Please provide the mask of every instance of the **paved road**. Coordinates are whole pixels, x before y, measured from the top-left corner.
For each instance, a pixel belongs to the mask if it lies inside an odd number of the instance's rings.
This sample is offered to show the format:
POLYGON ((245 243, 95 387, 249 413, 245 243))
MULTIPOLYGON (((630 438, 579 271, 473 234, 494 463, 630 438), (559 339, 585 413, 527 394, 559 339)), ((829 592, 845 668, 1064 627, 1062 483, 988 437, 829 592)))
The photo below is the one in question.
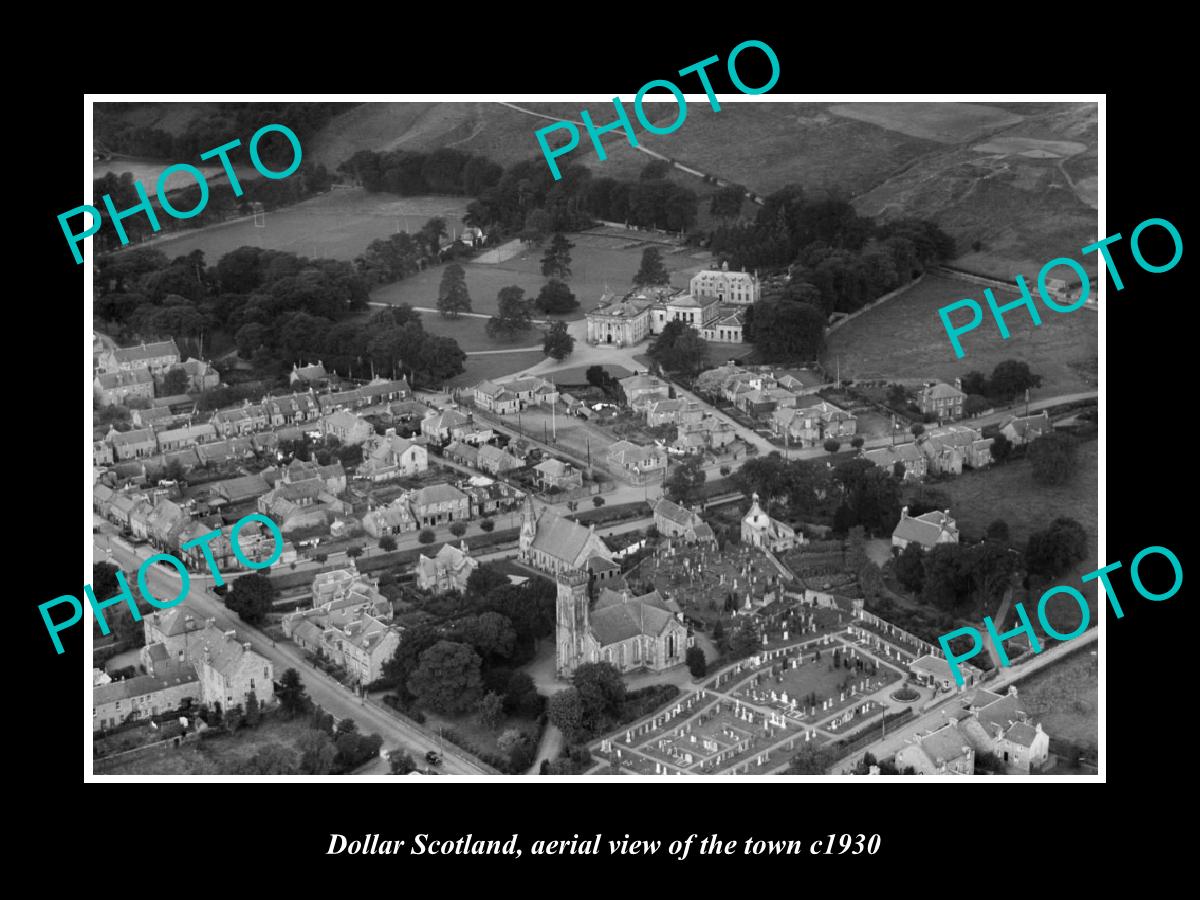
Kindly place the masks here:
MULTIPOLYGON (((192 573, 190 593, 184 603, 198 619, 215 619, 215 625, 223 630, 236 630, 241 640, 250 641, 254 650, 272 661, 277 678, 288 668, 295 668, 301 675, 309 696, 337 719, 352 718, 364 733, 380 733, 386 749, 403 748, 419 759, 430 749, 444 754, 444 772, 451 775, 478 775, 489 774, 479 765, 433 737, 393 716, 385 710, 354 696, 348 689, 319 670, 308 665, 297 648, 289 643, 277 645, 261 632, 247 625, 227 610, 221 600, 210 592, 211 578, 192 573)), ((136 571, 148 552, 141 556, 125 549, 122 542, 113 542, 107 533, 94 536, 98 560, 111 550, 111 561, 128 571, 136 571)), ((179 577, 175 570, 155 565, 147 580, 157 597, 169 598, 179 594, 179 577)), ((144 614, 149 605, 139 601, 144 614)))

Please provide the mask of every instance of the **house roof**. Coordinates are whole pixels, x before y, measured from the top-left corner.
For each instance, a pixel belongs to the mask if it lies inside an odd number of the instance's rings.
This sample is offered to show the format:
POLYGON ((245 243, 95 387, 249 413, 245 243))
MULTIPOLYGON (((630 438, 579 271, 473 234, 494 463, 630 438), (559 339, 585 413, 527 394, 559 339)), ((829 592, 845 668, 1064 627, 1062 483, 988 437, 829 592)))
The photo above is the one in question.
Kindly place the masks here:
POLYGON ((148 428, 142 429, 135 429, 125 432, 111 432, 108 440, 114 447, 129 446, 146 443, 155 444, 155 435, 153 430, 148 428))
POLYGON ((465 415, 454 409, 447 409, 432 414, 422 421, 422 430, 442 430, 465 424, 469 421, 465 415))
POLYGON ((668 389, 668 384, 664 381, 656 376, 645 374, 641 375, 634 375, 619 379, 619 383, 623 389, 627 392, 631 390, 668 389))
POLYGON ((954 723, 948 723, 935 731, 916 738, 917 745, 935 765, 951 762, 971 752, 971 743, 954 723))
POLYGON ((195 671, 185 667, 180 667, 168 677, 161 677, 154 675, 143 675, 95 686, 93 690, 93 707, 131 698, 152 694, 173 686, 198 681, 195 671))
POLYGON ((1031 747, 1033 741, 1038 733, 1035 727, 1025 722, 1017 722, 1011 726, 1005 734, 1006 738, 1014 743, 1027 747, 1031 747))
POLYGON ((930 387, 927 387, 923 392, 926 397, 933 399, 962 398, 966 396, 962 391, 944 382, 940 382, 930 387))
POLYGON ((149 384, 153 382, 153 376, 145 369, 140 368, 129 371, 118 371, 98 374, 96 378, 102 388, 107 390, 135 385, 149 384))
POLYGON ((542 461, 537 465, 532 468, 541 472, 545 475, 556 478, 566 476, 571 474, 575 471, 574 467, 560 460, 554 458, 550 458, 542 461))
POLYGON ((438 483, 422 487, 413 493, 412 500, 415 505, 422 506, 435 503, 448 502, 456 502, 468 499, 459 489, 448 483, 438 483))
POLYGON ((520 461, 508 451, 489 444, 483 444, 478 449, 477 459, 479 463, 487 462, 491 464, 506 464, 510 467, 515 468, 521 465, 520 461))
POLYGON ((113 351, 113 357, 118 363, 139 361, 174 355, 178 358, 180 354, 176 343, 172 340, 148 343, 144 343, 138 346, 123 348, 118 348, 113 351))
POLYGON ((256 497, 269 491, 270 487, 260 475, 255 474, 228 479, 211 484, 210 488, 214 491, 220 493, 232 502, 256 497))

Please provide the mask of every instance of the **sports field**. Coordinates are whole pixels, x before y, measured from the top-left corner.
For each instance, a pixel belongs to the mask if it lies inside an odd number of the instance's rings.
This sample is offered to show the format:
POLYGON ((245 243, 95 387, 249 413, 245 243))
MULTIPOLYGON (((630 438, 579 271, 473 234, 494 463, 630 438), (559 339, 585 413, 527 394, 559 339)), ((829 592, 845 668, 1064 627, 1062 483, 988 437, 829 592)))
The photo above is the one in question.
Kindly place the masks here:
MULTIPOLYGON (((824 360, 829 367, 839 358, 842 377, 899 379, 904 378, 939 379, 950 382, 972 370, 988 373, 1003 359, 1023 360, 1044 379, 1041 387, 1030 392, 1033 399, 1097 388, 1098 315, 1087 308, 1061 315, 1038 305, 1043 324, 1035 327, 1023 307, 1007 314, 1010 339, 1002 340, 988 309, 981 285, 930 274, 911 289, 854 319, 831 334, 824 360), (965 355, 958 361, 938 313, 938 308, 964 298, 976 299, 984 310, 984 322, 960 338, 965 355)), ((993 289, 998 304, 1014 300, 1020 295, 993 289)), ((965 318, 968 311, 959 311, 956 316, 965 318)))
POLYGON ((265 227, 258 228, 248 219, 157 239, 144 245, 160 249, 170 257, 185 255, 196 249, 203 250, 207 261, 215 263, 223 254, 246 245, 293 252, 304 256, 350 260, 362 253, 370 242, 402 230, 414 233, 430 218, 439 216, 445 219, 448 228, 463 229, 461 217, 470 198, 445 196, 398 197, 388 194, 370 194, 360 188, 336 189, 294 205, 265 213, 265 227))

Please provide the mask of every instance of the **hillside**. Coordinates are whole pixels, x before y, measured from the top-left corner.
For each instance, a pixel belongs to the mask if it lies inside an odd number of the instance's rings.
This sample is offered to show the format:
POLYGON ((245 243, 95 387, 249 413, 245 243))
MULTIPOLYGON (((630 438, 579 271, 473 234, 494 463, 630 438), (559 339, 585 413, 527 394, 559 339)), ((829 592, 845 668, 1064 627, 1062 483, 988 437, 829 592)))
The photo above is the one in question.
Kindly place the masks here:
MULTIPOLYGON (((690 103, 685 123, 671 136, 639 135, 639 143, 684 164, 764 194, 794 182, 813 192, 837 191, 851 197, 861 213, 880 217, 913 215, 932 219, 954 236, 960 248, 959 266, 1004 279, 1018 272, 1035 276, 1042 263, 1056 256, 1074 256, 1096 236, 1097 111, 1094 104, 772 103, 723 96, 720 113, 703 104, 690 103)), ((446 145, 488 156, 505 165, 540 155, 532 132, 550 121, 533 115, 577 118, 581 103, 516 103, 528 113, 497 102, 364 103, 338 116, 306 143, 305 153, 333 168, 357 151, 408 148, 425 152, 446 145)), ((618 132, 604 139, 609 158, 600 162, 585 134, 569 158, 605 175, 635 178, 650 157, 628 146, 618 132)), ((130 104, 129 120, 179 128, 183 105, 130 104)), ((672 177, 706 195, 712 190, 697 178, 677 171, 672 177)), ((647 104, 657 118, 673 118, 674 104, 647 104)), ((613 120, 600 103, 587 106, 599 124, 613 120)), ((1094 272, 1094 256, 1084 259, 1094 272)))

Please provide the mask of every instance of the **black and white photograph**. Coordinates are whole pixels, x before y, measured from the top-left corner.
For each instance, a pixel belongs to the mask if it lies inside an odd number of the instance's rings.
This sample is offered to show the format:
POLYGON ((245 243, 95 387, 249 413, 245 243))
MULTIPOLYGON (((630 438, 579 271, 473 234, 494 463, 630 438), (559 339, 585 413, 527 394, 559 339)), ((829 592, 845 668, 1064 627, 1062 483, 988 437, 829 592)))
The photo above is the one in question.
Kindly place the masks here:
MULTIPOLYGON (((1103 222, 1103 95, 860 96, 814 99, 762 89, 772 66, 750 45, 744 70, 713 64, 714 96, 690 73, 614 100, 521 94, 440 98, 88 95, 91 199, 59 217, 62 257, 88 280, 91 581, 76 597, 37 597, 49 645, 82 630, 89 656, 90 780, 467 779, 972 777, 1046 781, 1101 779, 1101 621, 1109 608, 1102 549, 1101 303, 1134 268, 1166 281, 1180 234, 1168 220, 1103 222)), ((1173 557, 1159 553, 1139 565, 1148 597, 1170 592, 1173 557)))

